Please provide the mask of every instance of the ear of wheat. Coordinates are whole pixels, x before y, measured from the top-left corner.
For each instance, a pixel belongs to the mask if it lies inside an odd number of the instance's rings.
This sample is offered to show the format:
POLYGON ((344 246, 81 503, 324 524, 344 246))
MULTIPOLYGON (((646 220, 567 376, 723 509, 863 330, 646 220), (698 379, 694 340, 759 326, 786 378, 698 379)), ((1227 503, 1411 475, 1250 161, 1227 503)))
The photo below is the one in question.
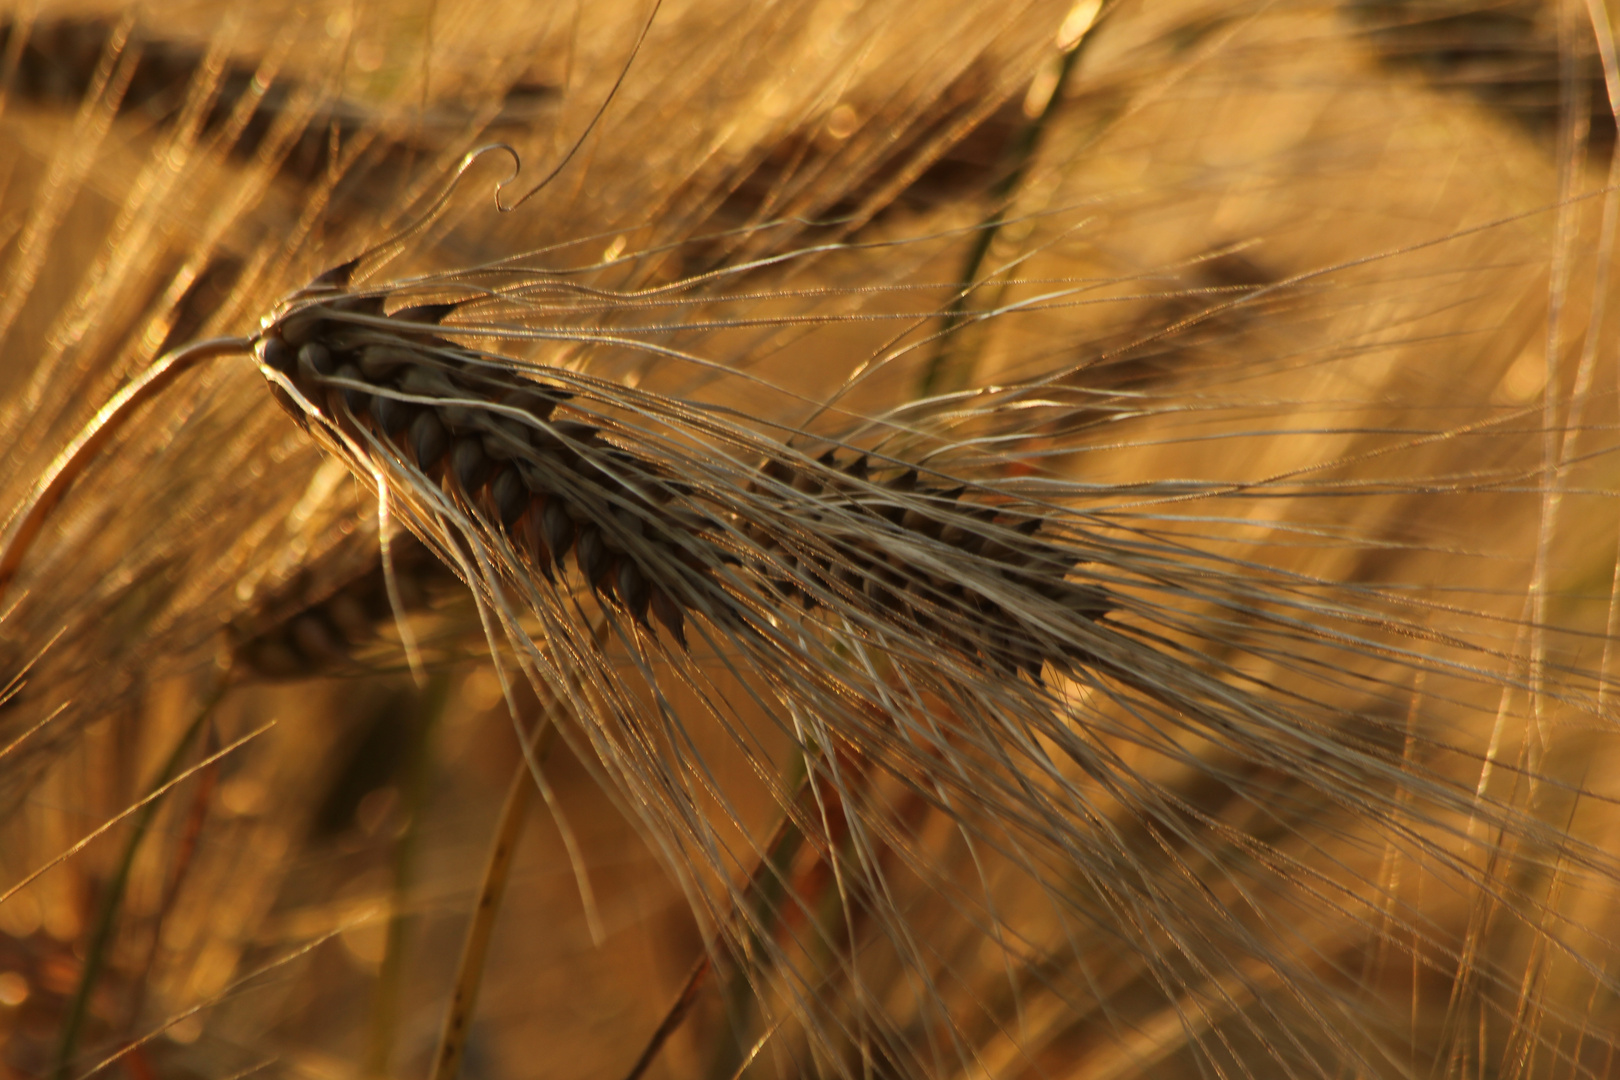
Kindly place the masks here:
MULTIPOLYGON (((595 193, 561 179, 510 218, 451 199, 401 242, 291 289, 292 267, 247 274, 207 333, 237 329, 282 291, 248 345, 272 394, 300 425, 290 461, 215 486, 223 520, 253 525, 226 554, 157 553, 107 529, 121 472, 168 461, 250 462, 275 432, 236 367, 165 391, 201 407, 163 451, 111 429, 65 476, 81 487, 54 514, 12 517, 7 662, 15 776, 43 767, 154 658, 184 657, 262 595, 233 585, 260 551, 277 551, 281 576, 343 560, 334 523, 371 510, 303 451, 308 435, 470 588, 484 648, 514 715, 528 719, 527 682, 601 790, 553 790, 525 727, 528 766, 572 837, 556 848, 604 941, 619 902, 570 803, 622 809, 685 897, 703 956, 669 1068, 756 1075, 1604 1075, 1615 1031, 1608 643, 1612 630, 1612 447, 1604 307, 1615 198, 1577 168, 1588 131, 1574 121, 1555 154, 1385 71, 1329 8, 1071 9, 935 10, 962 50, 918 61, 890 32, 827 63, 842 104, 736 61, 719 76, 682 65, 683 51, 755 29, 788 46, 833 17, 808 4, 722 30, 714 16, 673 10, 578 169, 620 178, 687 94, 782 92, 782 126, 739 104, 728 147, 595 193), (950 148, 995 121, 1021 131, 1007 157, 929 206, 908 205, 950 148), (1251 192, 1258 163, 1273 163, 1332 231, 1251 192), (1241 114, 1246 94, 1273 109, 1264 131, 1223 114, 1199 146, 1187 101, 1241 114), (126 572, 82 593, 48 586, 73 560, 126 572), (186 585, 156 590, 162 557, 202 571, 186 585), (1362 173, 1370 115, 1394 132, 1362 173), (1513 167, 1436 169, 1440 150, 1513 167), (92 661, 114 673, 103 690, 75 673, 92 661), (896 141, 885 100, 916 130, 896 141), (592 211, 566 231, 570 199, 592 211)), ((293 671, 336 659, 395 616, 415 557, 393 543, 370 577, 249 636, 233 664, 293 671)), ((29 482, 78 422, 50 377, 75 370, 67 354, 41 366, 7 434, 42 431, 29 482)), ((636 1051, 674 985, 645 990, 636 1051)), ((242 976, 297 962, 241 948, 242 976)), ((219 1007, 232 1038, 277 1039, 219 1007)), ((399 205, 434 199, 425 179, 399 205)))

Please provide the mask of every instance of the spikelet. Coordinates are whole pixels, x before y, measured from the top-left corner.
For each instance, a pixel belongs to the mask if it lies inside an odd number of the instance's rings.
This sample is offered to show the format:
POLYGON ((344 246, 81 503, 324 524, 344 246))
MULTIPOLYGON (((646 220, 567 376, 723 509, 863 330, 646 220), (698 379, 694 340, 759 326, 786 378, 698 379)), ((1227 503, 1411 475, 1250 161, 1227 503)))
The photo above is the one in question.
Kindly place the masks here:
MULTIPOLYGON (((669 37, 650 36, 586 161, 510 216, 458 192, 419 228, 298 289, 296 281, 392 232, 374 220, 322 252, 287 248, 275 273, 246 272, 203 334, 251 325, 259 374, 302 430, 289 433, 242 362, 176 394, 195 409, 160 452, 157 421, 106 452, 25 563, 8 621, 8 671, 34 664, 4 705, 8 736, 64 705, 55 753, 153 662, 184 672, 261 593, 236 585, 349 562, 335 533, 379 504, 471 588, 487 650, 519 719, 535 694, 601 791, 564 766, 552 801, 581 858, 552 843, 545 889, 511 891, 542 927, 524 946, 556 963, 578 908, 606 942, 496 998, 558 1039, 597 1048, 580 1075, 627 1069, 673 992, 613 944, 647 884, 618 881, 611 861, 632 842, 593 819, 620 806, 694 911, 668 967, 707 952, 711 974, 664 1057, 671 1074, 802 1076, 1604 1075, 1615 1038, 1613 719, 1607 706, 1613 565, 1612 333, 1603 320, 1613 195, 1579 173, 1580 107, 1552 150, 1465 100, 1438 96, 1327 7, 1080 6, 929 10, 947 48, 920 60, 857 16, 812 6, 761 14, 672 12, 669 37), (797 84, 722 46, 754 32, 795 51, 833 27, 836 63, 797 84), (726 102, 779 91, 770 108, 736 107, 688 159, 660 139, 709 87, 726 102), (559 1007, 620 968, 639 1005, 592 1035, 559 1007), (924 182, 966 135, 1000 125, 1026 147, 962 184, 960 165, 924 182), (108 522, 186 511, 156 551, 108 522), (155 506, 128 477, 168 461, 155 506), (73 562, 124 576, 82 589, 73 562), (868 32, 874 65, 838 50, 868 32)), ((349 931, 351 910, 301 922, 245 903, 224 976, 162 989, 159 1020, 289 963, 263 945, 349 931)), ((60 357, 4 430, 35 435, 37 466, 77 427, 60 357)), ((319 799, 291 765, 341 756, 332 737, 278 752, 291 809, 274 832, 288 846, 319 799)), ((205 1045, 317 1046, 313 1024, 288 1037, 220 1004, 205 1045)), ((401 205, 408 221, 465 146, 446 147, 401 205)), ((319 891, 308 867, 279 864, 258 886, 319 891)), ((281 699, 241 697, 243 717, 281 699)))

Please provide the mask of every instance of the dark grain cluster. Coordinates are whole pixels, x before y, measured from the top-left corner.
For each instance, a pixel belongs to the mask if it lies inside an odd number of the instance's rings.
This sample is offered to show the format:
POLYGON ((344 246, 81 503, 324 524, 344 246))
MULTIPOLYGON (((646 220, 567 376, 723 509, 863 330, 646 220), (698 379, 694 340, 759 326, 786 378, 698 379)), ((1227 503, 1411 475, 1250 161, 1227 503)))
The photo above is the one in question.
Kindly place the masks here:
MULTIPOLYGON (((361 431, 389 444, 421 472, 506 536, 540 574, 552 582, 570 554, 585 582, 602 598, 619 604, 644 626, 653 616, 683 645, 686 610, 697 610, 718 621, 726 615, 724 593, 707 575, 724 559, 720 548, 703 536, 717 525, 682 497, 691 494, 664 470, 600 438, 600 427, 556 412, 573 395, 555 386, 515 379, 429 330, 449 306, 408 308, 384 317, 381 296, 333 302, 295 314, 265 333, 257 346, 261 362, 281 373, 337 426, 363 443, 361 431)), ((297 418, 303 414, 294 401, 282 401, 297 418)))
MULTIPOLYGON (((439 325, 455 304, 418 305, 387 312, 385 296, 349 296, 298 306, 269 325, 256 343, 257 356, 364 453, 385 448, 511 544, 540 576, 555 583, 568 555, 592 592, 649 629, 654 618, 683 649, 689 612, 732 629, 795 605, 850 616, 871 635, 898 630, 1005 672, 1025 671, 1037 679, 1045 662, 1068 666, 1086 658, 1062 629, 1075 618, 1096 619, 1112 607, 1105 590, 1068 580, 1080 558, 1043 532, 1043 516, 971 497, 968 485, 945 486, 902 464, 833 449, 813 459, 780 447, 725 492, 695 476, 682 463, 654 460, 561 386, 520 376, 483 353, 456 344, 439 325)), ((304 407, 277 386, 283 405, 305 423, 304 407)))
POLYGON ((821 605, 868 611, 1007 672, 1023 670, 1038 678, 1044 662, 1061 664, 1085 658, 1055 635, 1038 633, 1029 618, 1041 600, 1051 603, 1059 615, 1096 619, 1113 607, 1104 589, 1067 580, 1080 559, 1040 535, 1045 520, 1039 516, 964 499, 970 487, 927 483, 916 468, 874 468, 868 454, 842 460, 831 450, 813 461, 793 463, 780 457, 765 460, 749 492, 779 511, 741 524, 740 529, 769 554, 774 588, 810 608, 821 605), (794 519, 797 527, 785 533, 773 525, 782 518, 794 519))

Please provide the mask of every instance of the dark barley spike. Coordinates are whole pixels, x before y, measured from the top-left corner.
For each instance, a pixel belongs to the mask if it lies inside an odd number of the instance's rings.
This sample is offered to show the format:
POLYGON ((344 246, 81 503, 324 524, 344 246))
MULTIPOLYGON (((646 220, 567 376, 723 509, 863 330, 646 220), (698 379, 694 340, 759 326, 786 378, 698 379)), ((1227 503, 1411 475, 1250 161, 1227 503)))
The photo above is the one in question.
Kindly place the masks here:
POLYGON ((473 438, 458 439, 451 452, 451 468, 463 493, 470 498, 487 482, 495 466, 485 453, 479 439, 473 438))
POLYGON ((871 507, 872 512, 877 516, 896 526, 900 525, 906 516, 908 508, 900 504, 894 503, 885 503, 871 507))
POLYGON ((509 466, 501 471, 490 487, 492 500, 502 526, 509 527, 520 518, 528 507, 531 498, 529 490, 516 468, 509 466))
POLYGON ((297 351, 297 371, 304 377, 321 377, 333 375, 337 369, 337 364, 330 350, 319 341, 311 341, 300 346, 297 351))
POLYGON ((530 561, 550 583, 555 583, 553 564, 554 558, 546 540, 544 522, 545 510, 552 500, 542 495, 531 497, 523 514, 521 527, 530 561))
POLYGON ((687 644, 684 632, 684 613, 682 607, 672 599, 662 589, 653 588, 650 594, 650 605, 652 613, 668 631, 681 649, 686 650, 687 644))
POLYGON ((521 409, 537 420, 546 421, 559 404, 573 397, 571 393, 557 389, 525 389, 509 390, 501 399, 502 404, 521 409))
MULTIPOLYGON (((818 590, 842 596, 887 619, 905 623, 1009 676, 1023 671, 1038 682, 1043 663, 1086 662, 1029 630, 1016 612, 975 592, 972 583, 922 573, 902 550, 892 550, 883 540, 831 537, 833 553, 802 554, 786 547, 768 520, 739 524, 739 531, 757 544, 756 566, 767 587, 788 599, 799 593, 807 611, 818 603, 818 590), (782 581, 782 570, 795 565, 794 553, 804 569, 782 581)), ((922 481, 920 470, 908 467, 877 481, 878 491, 867 486, 868 463, 864 455, 837 469, 855 483, 831 485, 843 493, 829 504, 841 511, 828 516, 815 507, 829 490, 825 482, 811 483, 773 459, 760 466, 761 476, 792 476, 789 486, 806 504, 799 508, 800 517, 837 530, 844 513, 888 523, 907 536, 939 542, 993 564, 986 568, 1036 597, 1056 602, 1078 617, 1098 619, 1114 607, 1103 589, 1068 583, 1066 576, 1081 560, 1068 551, 1036 538, 1045 521, 1042 515, 962 502, 970 486, 930 487, 922 481)), ((828 467, 830 458, 824 453, 816 463, 828 467)))
POLYGON ((419 358, 418 354, 413 351, 396 345, 379 343, 364 346, 359 353, 358 366, 366 377, 373 380, 391 378, 402 369, 414 365, 419 358))
POLYGON ((791 604, 800 594, 798 587, 792 579, 778 576, 766 579, 769 588, 786 602, 791 604))
POLYGON ((276 334, 296 350, 324 335, 328 327, 321 308, 310 308, 285 317, 276 327, 276 334))
POLYGON ((552 497, 547 500, 541 518, 544 540, 552 555, 557 567, 562 568, 564 555, 574 545, 576 530, 573 519, 568 513, 565 505, 560 498, 552 497))
POLYGON ((587 584, 594 589, 598 588, 598 582, 608 567, 609 555, 599 529, 593 523, 585 523, 580 526, 575 546, 576 563, 587 584))
MULTIPOLYGON (((714 582, 714 596, 673 598, 614 540, 665 543, 660 535, 731 531, 758 544, 752 555, 717 547, 709 554, 676 543, 670 550, 700 575, 723 561, 752 569, 761 585, 788 601, 797 597, 807 611, 820 603, 822 590, 907 624, 1003 671, 1037 671, 1046 658, 1017 615, 975 593, 972 584, 926 576, 879 534, 831 536, 833 554, 785 544, 769 514, 741 513, 729 528, 704 522, 696 507, 667 505, 678 496, 694 497, 633 452, 601 441, 599 426, 574 419, 553 420, 553 412, 573 395, 548 384, 515 386, 457 365, 452 351, 440 349, 430 363, 417 337, 402 329, 399 345, 357 340, 353 353, 379 380, 394 377, 404 393, 440 400, 461 397, 473 403, 422 409, 409 421, 412 448, 425 472, 447 464, 467 502, 490 509, 500 526, 529 548, 548 581, 571 550, 579 571, 594 592, 619 602, 643 624, 649 611, 684 644, 684 616, 671 615, 690 603, 722 615, 730 607, 714 582), (479 399, 522 410, 534 423, 475 404, 479 399), (566 474, 573 500, 547 489, 566 474), (952 628, 963 621, 984 625, 982 635, 952 628)), ((836 446, 802 466, 785 452, 765 456, 748 488, 768 503, 790 499, 800 523, 818 531, 844 518, 854 530, 881 523, 917 540, 945 543, 962 555, 985 560, 1017 587, 1090 618, 1107 611, 1106 594, 1066 585, 1071 559, 1036 538, 1042 516, 959 502, 969 487, 936 488, 923 482, 919 468, 883 466, 883 479, 873 480, 870 456, 863 453, 840 465, 836 446)), ((384 398, 368 399, 378 424, 389 434, 404 427, 409 413, 384 398)), ((426 305, 394 313, 401 323, 444 316, 454 305, 426 305)), ((381 297, 356 297, 314 309, 328 313, 380 307, 381 297)), ((314 360, 343 336, 336 333, 305 345, 314 360)), ((359 390, 345 396, 368 400, 359 390)))
POLYGON ((875 570, 869 569, 866 574, 859 576, 859 587, 862 593, 874 604, 885 609, 892 608, 894 604, 894 596, 879 579, 875 570))
POLYGON ((960 507, 957 513, 964 517, 966 521, 949 523, 941 533, 940 540, 971 555, 982 555, 990 541, 990 537, 976 526, 989 525, 995 520, 996 512, 991 506, 960 507))
POLYGON ((503 416, 491 415, 482 419, 487 430, 481 440, 485 453, 493 459, 501 461, 516 460, 526 453, 530 446, 528 435, 531 429, 519 422, 503 416))
POLYGON ((309 419, 288 392, 280 386, 272 384, 271 389, 272 396, 275 400, 300 428, 308 431, 310 427, 309 419))
POLYGON ((411 447, 419 468, 430 475, 442 461, 449 449, 450 443, 449 435, 433 410, 425 410, 412 421, 410 428, 411 447))
POLYGON ((1068 608, 1089 619, 1099 619, 1117 609, 1118 605, 1106 590, 1100 587, 1065 581, 1053 582, 1055 594, 1048 597, 1064 604, 1068 608))
MULTIPOLYGON (((343 387, 342 392, 343 400, 351 411, 357 416, 368 413, 371 398, 370 394, 352 387, 343 387)), ((357 367, 351 364, 341 365, 335 373, 335 377, 358 382, 363 381, 364 377, 357 367)))
POLYGON ((651 599, 649 584, 633 560, 627 556, 620 559, 615 581, 616 588, 621 601, 634 619, 645 626, 647 609, 651 599))
POLYGON ((256 348, 256 356, 262 364, 290 377, 296 374, 298 369, 297 351, 278 336, 269 336, 261 339, 256 348))
POLYGON ((1008 649, 1010 644, 1007 634, 998 629, 992 617, 986 612, 986 621, 976 636, 979 653, 992 668, 1004 672, 1009 670, 1011 666, 1007 660, 1008 649))
MULTIPOLYGON (((759 467, 759 473, 765 477, 785 485, 791 485, 795 475, 795 470, 786 462, 778 458, 767 458, 759 467)), ((767 490, 767 485, 762 484, 755 480, 748 483, 747 490, 751 493, 760 493, 767 490)))
POLYGON ((899 523, 904 530, 934 539, 937 539, 945 527, 946 522, 935 515, 915 509, 909 509, 904 512, 899 523))
POLYGON ((358 268, 361 258, 357 257, 326 270, 311 281, 309 288, 341 288, 346 286, 352 278, 354 271, 358 268))
POLYGON ((350 296, 330 300, 326 305, 331 311, 364 316, 383 316, 387 297, 384 293, 350 296))
MULTIPOLYGON (((473 406, 456 404, 447 404, 439 407, 438 411, 441 422, 447 431, 456 436, 475 436, 480 434, 477 425, 482 411, 473 406)), ((457 393, 462 394, 458 388, 457 393)))
POLYGON ((1003 540, 997 537, 986 537, 978 553, 983 558, 995 564, 1000 568, 1009 568, 1017 565, 1018 552, 1003 540))
POLYGON ((543 429, 531 429, 530 442, 538 448, 572 451, 577 446, 582 447, 592 445, 600 429, 594 425, 577 421, 564 420, 551 422, 543 429))
MULTIPOLYGON (((542 501, 552 495, 551 484, 544 470, 540 468, 532 461, 519 459, 514 462, 514 467, 532 494, 542 501)), ((538 513, 538 503, 535 511, 538 513)))
POLYGON ((279 324, 277 331, 291 344, 298 347, 314 342, 318 342, 335 351, 351 347, 359 343, 356 339, 357 324, 348 316, 381 317, 384 297, 379 296, 353 296, 334 299, 304 308, 288 316, 279 324))
POLYGON ((615 507, 612 512, 614 519, 627 537, 638 538, 645 536, 645 525, 643 519, 638 515, 622 507, 615 507))
POLYGON ((407 403, 386 395, 379 394, 373 396, 370 403, 370 412, 382 433, 388 436, 394 436, 407 427, 413 419, 416 411, 414 407, 407 403))
POLYGON ((420 364, 415 364, 405 369, 399 380, 400 389, 406 393, 424 397, 446 397, 460 395, 460 389, 446 373, 436 368, 420 364))
POLYGON ((395 320, 431 325, 439 325, 446 316, 457 309, 462 302, 457 302, 414 305, 396 310, 389 317, 395 320))

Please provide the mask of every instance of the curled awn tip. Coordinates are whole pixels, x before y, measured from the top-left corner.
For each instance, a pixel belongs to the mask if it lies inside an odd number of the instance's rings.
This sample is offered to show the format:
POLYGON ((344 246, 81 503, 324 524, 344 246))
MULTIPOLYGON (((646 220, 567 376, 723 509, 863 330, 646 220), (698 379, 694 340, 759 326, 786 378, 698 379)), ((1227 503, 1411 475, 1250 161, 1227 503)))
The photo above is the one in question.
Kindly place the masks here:
POLYGON ((608 108, 616 98, 632 66, 640 51, 661 8, 662 0, 655 0, 627 57, 609 91, 581 133, 572 143, 563 158, 533 187, 510 206, 503 206, 500 201, 500 191, 509 183, 516 179, 516 171, 506 183, 498 186, 495 200, 497 209, 504 213, 514 211, 549 184, 568 166, 584 143, 597 126, 608 108))

